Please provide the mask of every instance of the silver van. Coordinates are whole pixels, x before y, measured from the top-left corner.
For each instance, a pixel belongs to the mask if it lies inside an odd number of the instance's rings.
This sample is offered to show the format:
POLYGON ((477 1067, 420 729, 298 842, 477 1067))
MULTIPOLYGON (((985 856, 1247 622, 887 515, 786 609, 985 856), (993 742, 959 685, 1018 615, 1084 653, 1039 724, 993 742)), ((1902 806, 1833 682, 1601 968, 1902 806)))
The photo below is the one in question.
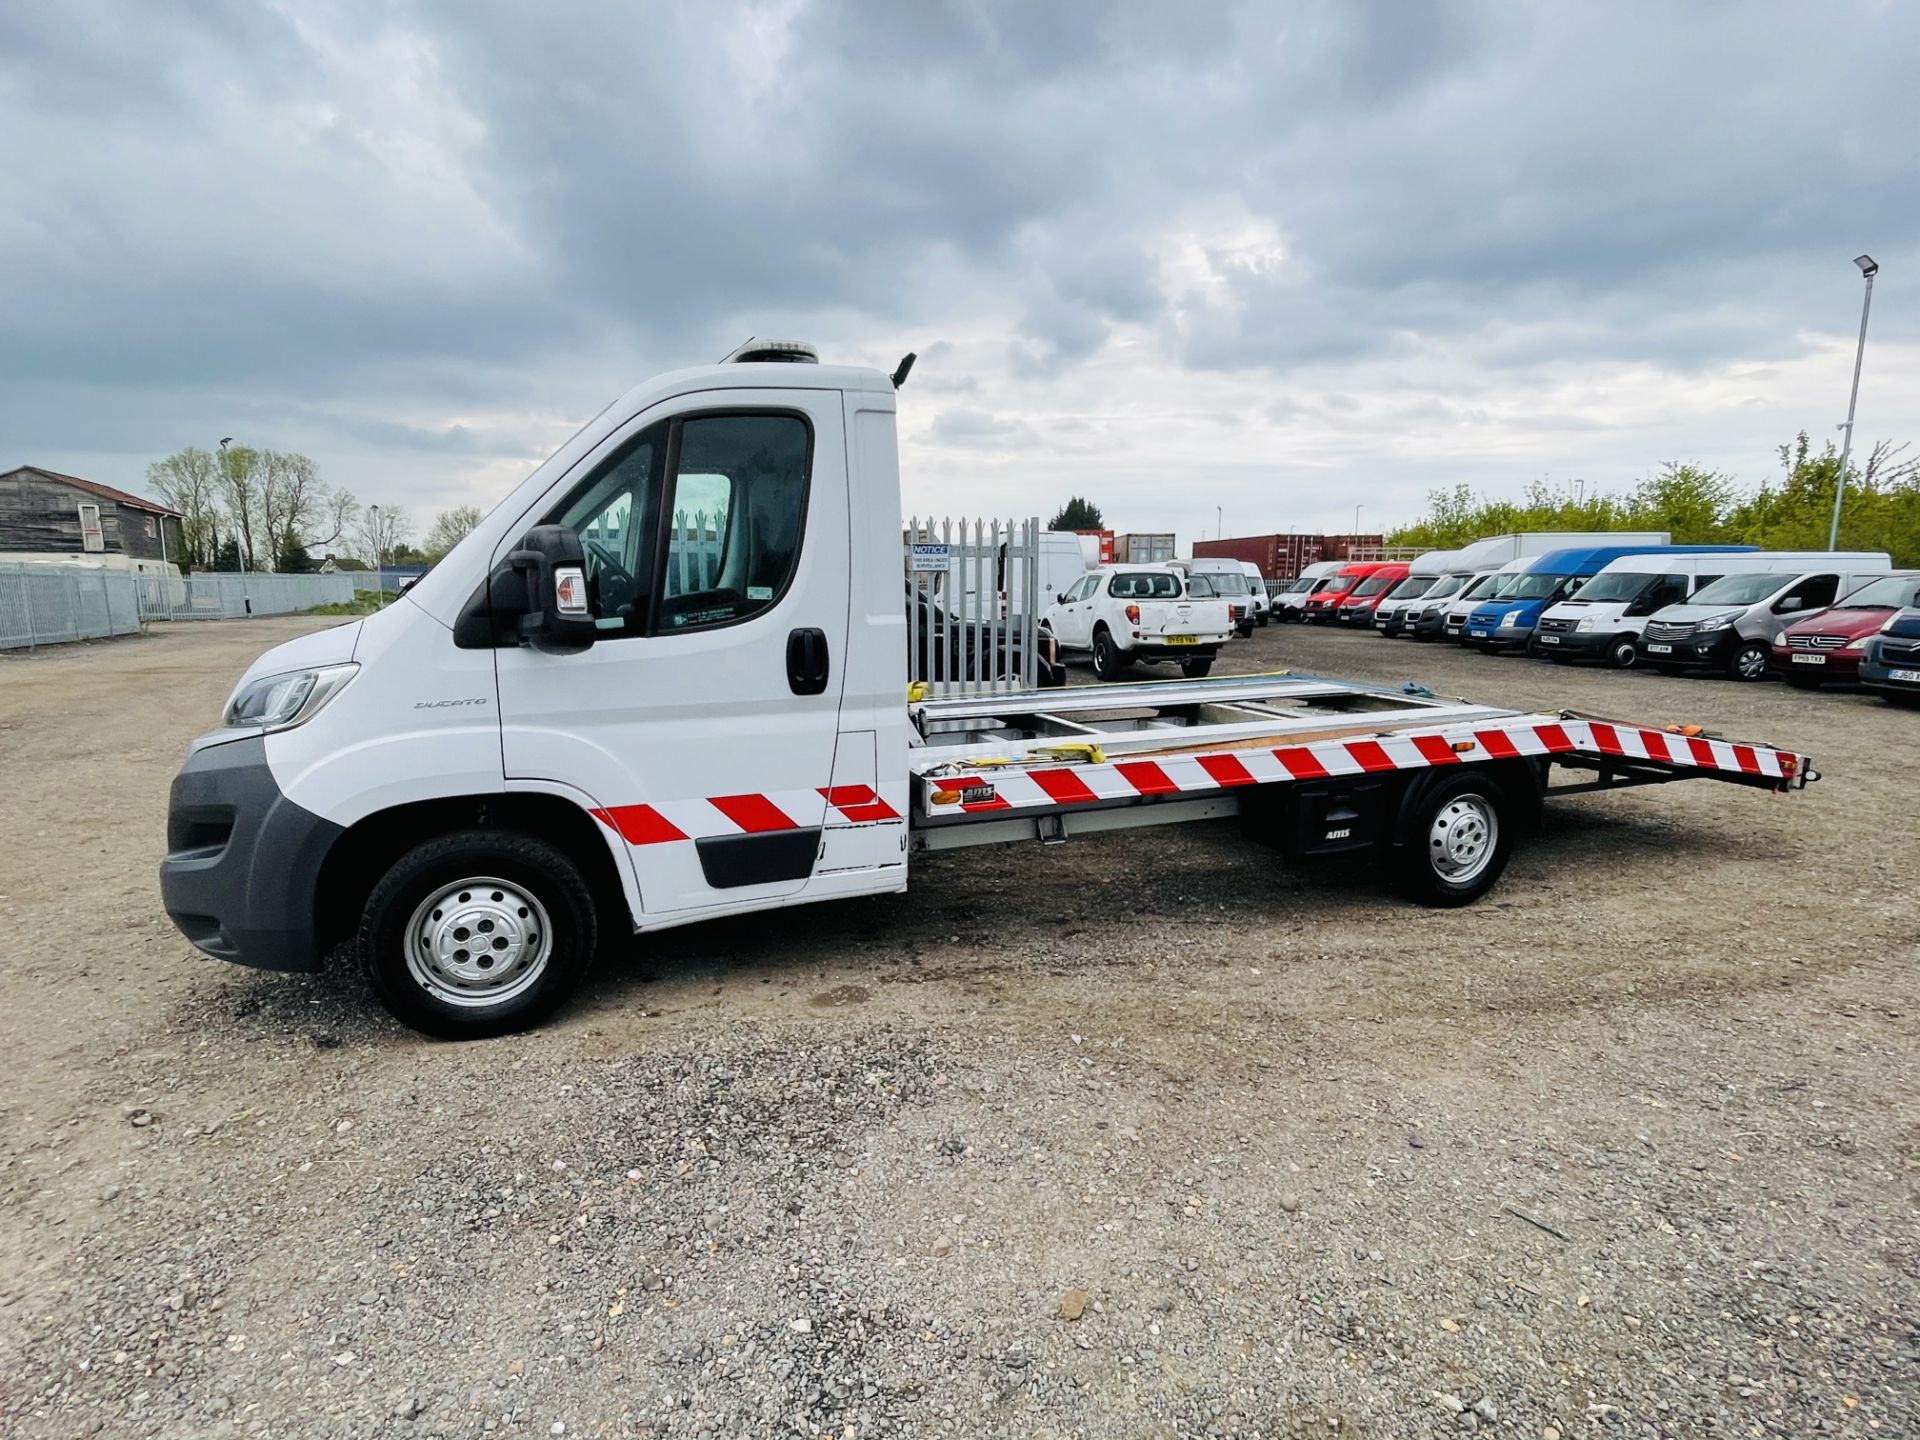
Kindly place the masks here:
POLYGON ((1720 556, 1728 572, 1681 603, 1667 606, 1648 618, 1636 644, 1639 661, 1667 674, 1699 669, 1718 670, 1737 680, 1760 680, 1768 677, 1772 638, 1783 626, 1834 603, 1841 596, 1891 569, 1890 557, 1884 552, 1760 552, 1720 556))

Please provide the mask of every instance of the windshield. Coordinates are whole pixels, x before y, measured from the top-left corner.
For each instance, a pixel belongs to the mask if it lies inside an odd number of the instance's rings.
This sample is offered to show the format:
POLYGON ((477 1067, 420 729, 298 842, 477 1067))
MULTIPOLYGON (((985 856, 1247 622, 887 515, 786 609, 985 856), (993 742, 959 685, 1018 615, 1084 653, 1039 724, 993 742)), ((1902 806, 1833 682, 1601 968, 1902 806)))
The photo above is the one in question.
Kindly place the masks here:
POLYGON ((1416 598, 1430 593, 1437 577, 1424 576, 1414 577, 1410 576, 1403 580, 1390 594, 1387 598, 1396 600, 1416 598))
POLYGON ((1657 578, 1655 574, 1636 572, 1608 572, 1595 577, 1579 591, 1579 600, 1583 602, 1631 601, 1643 594, 1657 578))
POLYGON ((1480 600, 1496 598, 1505 584, 1517 576, 1518 572, 1494 572, 1483 576, 1466 591, 1462 599, 1480 600))
POLYGON ((1355 598, 1369 597, 1380 594, 1396 583, 1396 577, 1390 576, 1373 575, 1363 580, 1353 592, 1355 598))
POLYGON ((1535 570, 1514 575, 1511 584, 1501 589, 1494 598, 1502 600, 1522 600, 1543 599, 1551 595, 1572 577, 1535 570))
POLYGON ((1181 595, 1179 580, 1170 572, 1121 572, 1114 575, 1109 586, 1109 595, 1125 599, 1175 599, 1181 595))
POLYGON ((1244 596, 1250 593, 1250 588, 1246 575, 1238 572, 1195 572, 1190 577, 1189 589, 1195 594, 1206 594, 1214 596, 1244 596), (1199 588, 1203 580, 1210 587, 1204 591, 1199 588))
POLYGON ((1314 577, 1300 576, 1290 581, 1276 593, 1283 595, 1299 595, 1309 593, 1318 583, 1314 577))
POLYGON ((1780 572, 1762 572, 1729 575, 1702 588, 1686 603, 1703 606, 1750 605, 1766 598, 1787 583, 1780 572))
POLYGON ((1440 577, 1433 587, 1425 592, 1425 598, 1437 600, 1450 597, 1458 593, 1469 577, 1449 575, 1440 577))
POLYGON ((1920 577, 1887 577, 1873 581, 1840 599, 1836 608, 1875 608, 1896 609, 1920 604, 1920 577))

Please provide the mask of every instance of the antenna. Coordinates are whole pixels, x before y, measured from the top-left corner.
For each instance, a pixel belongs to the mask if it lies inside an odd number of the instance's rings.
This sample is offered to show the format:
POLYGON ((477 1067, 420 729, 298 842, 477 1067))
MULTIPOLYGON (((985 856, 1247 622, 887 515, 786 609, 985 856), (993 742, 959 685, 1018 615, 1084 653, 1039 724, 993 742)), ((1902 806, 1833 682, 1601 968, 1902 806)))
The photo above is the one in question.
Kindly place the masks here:
POLYGON ((751 333, 735 350, 720 358, 716 363, 730 363, 735 356, 748 349, 755 337, 751 333))
POLYGON ((890 378, 895 389, 900 389, 911 372, 918 355, 914 352, 908 352, 901 360, 890 378))

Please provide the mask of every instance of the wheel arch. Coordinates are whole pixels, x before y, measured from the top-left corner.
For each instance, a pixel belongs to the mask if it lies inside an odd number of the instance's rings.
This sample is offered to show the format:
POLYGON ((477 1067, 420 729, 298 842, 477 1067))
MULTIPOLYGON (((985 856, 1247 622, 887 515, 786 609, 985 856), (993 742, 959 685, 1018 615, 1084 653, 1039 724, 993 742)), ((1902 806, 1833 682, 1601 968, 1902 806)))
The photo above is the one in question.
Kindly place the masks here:
POLYGON ((323 861, 315 888, 315 933, 323 956, 354 935, 371 889, 402 854, 433 836, 475 828, 498 828, 535 836, 558 848, 581 868, 602 916, 601 934, 625 932, 638 908, 631 867, 614 847, 625 844, 575 799, 549 792, 525 790, 448 796, 403 803, 365 815, 337 837, 323 861), (627 927, 609 926, 604 922, 624 910, 629 914, 627 927))
POLYGON ((1544 807, 1548 762, 1544 757, 1520 757, 1489 762, 1434 766, 1414 772, 1400 794, 1395 822, 1388 833, 1388 846, 1397 849, 1418 838, 1415 834, 1420 809, 1432 792, 1463 774, 1480 774, 1510 803, 1518 831, 1525 833, 1537 827, 1544 807))

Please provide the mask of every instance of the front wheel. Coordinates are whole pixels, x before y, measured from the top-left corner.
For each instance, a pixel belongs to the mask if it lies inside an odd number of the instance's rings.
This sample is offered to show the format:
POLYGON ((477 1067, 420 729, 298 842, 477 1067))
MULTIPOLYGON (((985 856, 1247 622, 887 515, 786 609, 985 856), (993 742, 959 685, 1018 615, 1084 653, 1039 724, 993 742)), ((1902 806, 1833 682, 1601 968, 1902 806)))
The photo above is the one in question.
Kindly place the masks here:
POLYGON ((1214 663, 1214 657, 1199 657, 1192 659, 1184 659, 1179 662, 1183 675, 1189 678, 1204 678, 1210 673, 1214 663))
POLYGON ((1471 903, 1489 890, 1504 870, 1509 856, 1513 814, 1504 792, 1487 779, 1475 774, 1460 774, 1440 784, 1421 801, 1411 819, 1404 843, 1392 854, 1397 888, 1414 900, 1437 907, 1454 907, 1471 903))
POLYGON ((1728 671, 1731 679, 1743 682, 1759 681, 1767 677, 1771 649, 1765 644, 1744 641, 1739 643, 1729 662, 1728 671))
POLYGON ((1127 661, 1107 629, 1101 628, 1093 635, 1092 650, 1092 662, 1096 678, 1105 681, 1117 680, 1126 667, 1127 661))
POLYGON ((362 968, 383 1005, 404 1025, 443 1039, 484 1038, 530 1027, 545 1019, 576 987, 586 972, 596 941, 596 913, 590 887, 574 864, 553 846, 531 836, 504 830, 471 830, 428 840, 404 854, 373 889, 363 910, 357 941, 362 968))
POLYGON ((1630 637, 1617 637, 1611 642, 1607 654, 1607 661, 1613 669, 1627 669, 1633 667, 1638 657, 1638 653, 1634 640, 1630 637))

